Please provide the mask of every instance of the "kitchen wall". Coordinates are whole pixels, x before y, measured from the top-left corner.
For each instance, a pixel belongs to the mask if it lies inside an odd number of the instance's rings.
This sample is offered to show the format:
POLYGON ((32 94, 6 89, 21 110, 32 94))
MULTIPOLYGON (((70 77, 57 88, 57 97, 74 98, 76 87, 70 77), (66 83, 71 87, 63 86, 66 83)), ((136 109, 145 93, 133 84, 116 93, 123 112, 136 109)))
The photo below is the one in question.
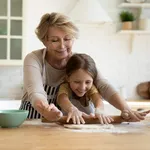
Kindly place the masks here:
MULTIPOLYGON (((127 99, 139 99, 135 89, 137 84, 144 81, 148 81, 150 78, 150 41, 150 35, 135 35, 133 39, 132 39, 131 35, 121 35, 117 33, 118 28, 120 25, 118 19, 118 15, 121 9, 118 8, 118 6, 123 0, 99 0, 102 6, 108 13, 114 22, 110 24, 103 24, 95 27, 79 26, 80 30, 80 38, 76 40, 73 50, 75 52, 89 53, 95 60, 98 68, 105 78, 109 80, 117 90, 121 87, 125 87, 127 99)), ((26 0, 24 12, 25 16, 25 26, 24 33, 25 37, 24 50, 28 53, 33 50, 44 47, 40 42, 39 42, 34 33, 35 28, 40 20, 40 18, 44 13, 48 12, 57 11, 62 12, 67 14, 74 5, 76 0, 39 0, 26 0)), ((4 67, 0 67, 0 97, 6 98, 8 97, 16 99, 20 99, 22 92, 22 80, 23 76, 22 71, 22 67, 6 67, 2 66, 4 67)))

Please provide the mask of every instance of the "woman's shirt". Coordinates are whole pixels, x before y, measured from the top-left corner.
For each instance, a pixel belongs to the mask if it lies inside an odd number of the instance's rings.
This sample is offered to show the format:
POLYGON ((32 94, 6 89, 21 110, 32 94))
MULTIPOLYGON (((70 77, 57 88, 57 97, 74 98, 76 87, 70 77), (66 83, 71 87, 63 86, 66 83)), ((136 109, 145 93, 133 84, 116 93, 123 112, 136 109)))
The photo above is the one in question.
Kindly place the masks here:
MULTIPOLYGON (((41 50, 37 50, 30 53, 25 57, 24 64, 24 69, 23 67, 24 73, 24 83, 23 96, 22 100, 25 101, 30 101, 32 105, 37 99, 40 99, 44 101, 47 101, 47 94, 44 89, 44 85, 54 86, 56 87, 60 85, 63 81, 65 74, 65 70, 61 70, 53 68, 45 59, 46 51, 46 49, 39 49, 41 50)), ((115 89, 108 83, 106 79, 102 78, 102 77, 99 73, 99 76, 96 82, 98 83, 98 89, 103 98, 107 100, 110 97, 114 94, 116 93, 115 89)))
POLYGON ((23 97, 23 101, 28 100, 26 101, 30 101, 33 104, 36 99, 41 99, 45 101, 47 101, 48 97, 47 98, 47 93, 44 89, 44 85, 47 85, 51 87, 56 87, 60 85, 63 81, 64 76, 65 74, 65 70, 59 70, 52 67, 45 59, 44 53, 45 49, 41 49, 41 50, 34 51, 28 54, 25 59, 24 62, 24 84, 23 97))

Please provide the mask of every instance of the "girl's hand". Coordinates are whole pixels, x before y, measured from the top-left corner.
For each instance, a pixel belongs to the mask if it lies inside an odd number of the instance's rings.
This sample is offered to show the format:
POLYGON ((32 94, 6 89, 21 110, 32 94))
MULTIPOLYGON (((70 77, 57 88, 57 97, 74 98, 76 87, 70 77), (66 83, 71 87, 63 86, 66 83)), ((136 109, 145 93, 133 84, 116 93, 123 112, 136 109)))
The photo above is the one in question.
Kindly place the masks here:
POLYGON ((104 114, 104 110, 100 108, 96 108, 95 111, 95 117, 98 118, 101 124, 109 124, 114 121, 112 117, 111 119, 111 117, 104 114))
POLYGON ((71 121, 69 120, 72 119, 74 125, 75 124, 81 124, 79 123, 84 124, 85 122, 82 116, 82 112, 77 109, 77 108, 73 106, 69 108, 69 110, 67 118, 67 122, 71 121))
POLYGON ((145 119, 145 117, 149 112, 150 114, 150 110, 143 112, 134 111, 130 110, 123 110, 121 113, 122 118, 126 120, 126 121, 133 122, 137 122, 145 119))

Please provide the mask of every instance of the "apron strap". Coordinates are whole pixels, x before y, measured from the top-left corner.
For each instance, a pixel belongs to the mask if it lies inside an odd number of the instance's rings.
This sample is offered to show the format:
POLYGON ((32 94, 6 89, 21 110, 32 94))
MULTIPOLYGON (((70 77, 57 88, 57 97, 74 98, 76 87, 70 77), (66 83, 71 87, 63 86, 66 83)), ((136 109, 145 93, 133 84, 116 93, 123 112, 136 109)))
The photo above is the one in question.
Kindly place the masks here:
POLYGON ((46 79, 45 66, 45 61, 46 51, 46 47, 43 51, 42 62, 42 80, 44 85, 45 85, 46 79))

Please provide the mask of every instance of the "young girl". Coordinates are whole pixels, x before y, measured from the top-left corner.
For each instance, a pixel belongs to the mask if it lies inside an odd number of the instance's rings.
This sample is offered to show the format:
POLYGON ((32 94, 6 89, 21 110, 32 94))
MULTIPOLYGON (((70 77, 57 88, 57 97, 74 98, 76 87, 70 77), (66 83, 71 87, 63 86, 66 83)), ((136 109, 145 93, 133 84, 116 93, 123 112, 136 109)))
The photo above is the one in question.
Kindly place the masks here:
POLYGON ((88 114, 95 113, 95 118, 96 116, 99 120, 101 124, 107 124, 112 122, 114 120, 110 117, 105 115, 104 112, 104 106, 102 100, 102 98, 99 93, 96 87, 97 86, 95 82, 97 77, 97 71, 94 60, 89 56, 85 54, 74 54, 69 60, 66 67, 66 82, 60 85, 60 86, 57 97, 57 102, 65 115, 67 112, 67 121, 68 123, 71 118, 74 124, 80 124, 80 123, 84 124, 85 122, 82 116, 83 112, 88 114))

